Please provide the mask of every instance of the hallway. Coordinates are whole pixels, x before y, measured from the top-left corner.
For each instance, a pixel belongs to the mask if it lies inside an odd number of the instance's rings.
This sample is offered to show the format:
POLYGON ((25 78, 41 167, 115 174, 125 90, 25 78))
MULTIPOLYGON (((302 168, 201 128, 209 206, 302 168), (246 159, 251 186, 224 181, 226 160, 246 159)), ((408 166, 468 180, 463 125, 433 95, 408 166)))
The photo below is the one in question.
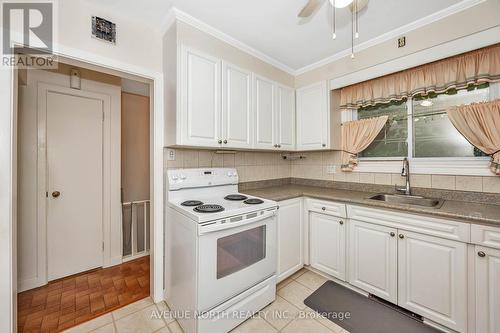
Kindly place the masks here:
POLYGON ((149 296, 150 292, 150 264, 149 255, 122 264, 107 268, 94 270, 52 281, 45 286, 23 292, 18 294, 18 332, 23 333, 30 332, 57 332, 79 324, 149 296))

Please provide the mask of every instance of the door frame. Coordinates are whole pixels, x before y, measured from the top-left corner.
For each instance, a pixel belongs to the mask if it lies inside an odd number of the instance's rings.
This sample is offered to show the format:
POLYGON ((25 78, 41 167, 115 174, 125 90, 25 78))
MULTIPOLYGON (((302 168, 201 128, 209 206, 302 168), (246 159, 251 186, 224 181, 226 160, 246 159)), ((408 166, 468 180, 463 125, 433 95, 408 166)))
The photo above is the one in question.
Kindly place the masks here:
MULTIPOLYGON (((163 218, 164 197, 163 184, 164 107, 164 81, 163 72, 126 62, 120 61, 83 50, 61 45, 57 45, 55 54, 62 62, 119 76, 123 78, 130 78, 150 84, 150 105, 150 158, 151 162, 150 181, 151 196, 150 261, 151 271, 150 275, 151 287, 151 296, 154 302, 158 302, 164 299, 163 262, 164 247, 163 218)), ((0 155, 2 159, 10 162, 0 164, 0 183, 8 185, 0 187, 0 210, 2 214, 1 222, 0 264, 5 268, 0 276, 0 288, 2 297, 0 297, 0 331, 9 332, 15 332, 17 325, 17 237, 16 233, 17 205, 17 84, 18 71, 15 67, 0 69, 0 86, 6 89, 0 89, 0 103, 7 112, 0 112, 0 155)), ((23 43, 15 43, 19 47, 23 43)))
POLYGON ((103 267, 109 266, 115 264, 110 256, 111 212, 113 209, 111 195, 113 183, 110 178, 111 174, 111 146, 112 142, 111 137, 111 98, 109 95, 86 91, 73 89, 49 83, 37 81, 37 114, 38 118, 37 123, 38 138, 37 153, 37 204, 38 244, 37 259, 38 271, 38 284, 34 287, 45 285, 48 281, 48 264, 47 243, 48 239, 47 210, 47 201, 46 192, 48 189, 47 176, 48 172, 47 159, 47 117, 46 94, 50 92, 55 92, 80 97, 91 98, 103 101, 103 110, 104 114, 102 138, 103 159, 102 170, 102 241, 104 246, 102 253, 102 263, 103 267))

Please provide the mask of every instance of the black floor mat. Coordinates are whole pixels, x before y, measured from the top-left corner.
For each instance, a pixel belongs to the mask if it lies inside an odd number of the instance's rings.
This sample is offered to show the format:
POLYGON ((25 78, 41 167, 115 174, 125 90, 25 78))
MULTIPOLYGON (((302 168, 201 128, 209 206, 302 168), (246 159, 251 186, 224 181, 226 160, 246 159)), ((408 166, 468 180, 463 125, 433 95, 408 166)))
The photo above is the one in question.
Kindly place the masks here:
POLYGON ((331 281, 327 281, 304 301, 307 306, 322 314, 335 323, 351 333, 442 333, 442 332, 419 321, 378 301, 367 297, 331 281), (347 313, 351 314, 347 319, 347 313))

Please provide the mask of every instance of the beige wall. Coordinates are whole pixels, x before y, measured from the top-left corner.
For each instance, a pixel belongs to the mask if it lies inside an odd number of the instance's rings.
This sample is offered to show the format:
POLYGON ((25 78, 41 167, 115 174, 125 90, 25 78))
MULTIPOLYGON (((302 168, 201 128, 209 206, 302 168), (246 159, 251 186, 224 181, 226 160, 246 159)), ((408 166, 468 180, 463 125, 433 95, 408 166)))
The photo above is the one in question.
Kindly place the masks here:
POLYGON ((294 87, 294 76, 267 63, 241 50, 226 43, 221 40, 199 30, 185 23, 178 21, 177 24, 178 43, 187 45, 201 51, 206 52, 213 56, 218 57, 231 63, 288 86, 294 87))
POLYGON ((480 4, 456 14, 447 17, 406 34, 405 33, 407 44, 404 48, 397 49, 396 40, 391 40, 374 46, 356 53, 355 59, 352 59, 348 56, 297 76, 295 80, 296 87, 301 87, 322 80, 330 80, 380 64, 435 46, 497 26, 499 25, 500 1, 496 0, 488 0, 480 4))
MULTIPOLYGON (((175 161, 169 161, 165 160, 165 166, 172 169, 181 168, 216 167, 235 167, 239 173, 240 182, 245 182, 284 178, 290 177, 290 161, 281 159, 281 153, 269 152, 237 152, 234 154, 218 154, 211 150, 174 149, 176 157, 175 161)), ((165 152, 165 159, 167 155, 165 152)))

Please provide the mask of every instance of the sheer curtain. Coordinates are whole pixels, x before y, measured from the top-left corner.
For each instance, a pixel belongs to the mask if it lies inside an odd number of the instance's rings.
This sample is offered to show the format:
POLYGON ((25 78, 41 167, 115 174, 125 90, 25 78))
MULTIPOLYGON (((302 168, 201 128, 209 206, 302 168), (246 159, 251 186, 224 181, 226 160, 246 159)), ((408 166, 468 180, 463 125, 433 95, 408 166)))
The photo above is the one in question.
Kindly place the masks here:
POLYGON ((491 171, 497 175, 500 175, 500 98, 492 101, 452 107, 447 110, 448 117, 457 130, 473 145, 485 153, 491 156, 491 171))

